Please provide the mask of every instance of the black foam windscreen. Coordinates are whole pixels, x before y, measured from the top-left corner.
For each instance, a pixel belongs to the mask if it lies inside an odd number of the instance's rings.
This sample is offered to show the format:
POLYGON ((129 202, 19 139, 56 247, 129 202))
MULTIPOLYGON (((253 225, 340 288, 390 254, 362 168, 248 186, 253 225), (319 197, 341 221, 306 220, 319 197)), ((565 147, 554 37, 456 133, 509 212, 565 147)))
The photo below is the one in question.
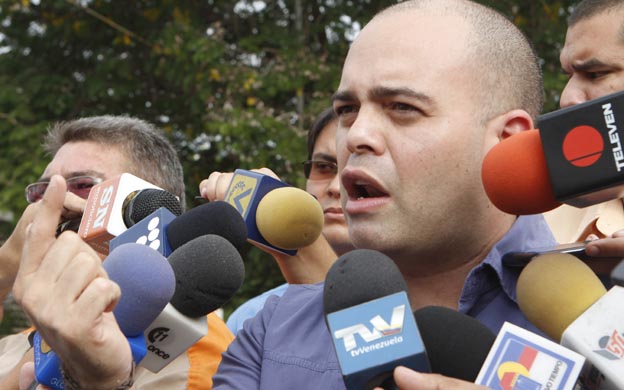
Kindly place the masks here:
POLYGON ((431 365, 431 372, 468 381, 474 382, 495 340, 496 336, 484 325, 476 319, 449 308, 434 306, 429 306, 415 311, 414 315, 431 365))
POLYGON ((407 286, 399 270, 391 259, 378 251, 366 249, 356 249, 345 254, 338 258, 328 271, 324 286, 323 299, 324 310, 325 314, 334 312, 402 291, 407 291, 407 286))
POLYGON ((237 249, 226 239, 217 235, 204 235, 191 240, 174 250, 168 258, 174 273, 176 281, 175 291, 170 302, 178 311, 187 316, 195 318, 209 313, 220 307, 228 301, 242 285, 245 273, 242 259, 237 249))
POLYGON ((182 208, 180 202, 176 196, 164 190, 150 188, 136 191, 129 195, 124 202, 123 209, 123 220, 128 229, 158 209, 164 207, 170 211, 173 215, 180 216, 182 213, 182 208))
POLYGON ((243 247, 247 238, 247 230, 245 222, 240 214, 233 206, 226 202, 222 201, 217 201, 200 205, 186 212, 173 220, 167 227, 167 235, 170 245, 173 250, 198 237, 209 234, 217 235, 225 238, 239 250, 243 247))

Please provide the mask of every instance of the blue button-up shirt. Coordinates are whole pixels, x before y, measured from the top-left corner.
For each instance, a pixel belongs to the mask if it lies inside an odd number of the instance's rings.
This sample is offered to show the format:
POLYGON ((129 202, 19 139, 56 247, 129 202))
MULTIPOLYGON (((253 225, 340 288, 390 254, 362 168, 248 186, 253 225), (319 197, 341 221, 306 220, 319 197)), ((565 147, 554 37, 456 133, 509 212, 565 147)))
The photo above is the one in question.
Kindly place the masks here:
MULTIPOLYGON (((292 389, 296 390, 311 389, 345 389, 338 362, 324 318, 323 307, 323 283, 312 285, 291 285, 281 298, 272 296, 256 317, 246 323, 226 352, 214 380, 214 389, 248 389, 292 389)), ((523 315, 516 304, 515 286, 521 269, 501 266, 501 258, 506 252, 523 251, 555 245, 555 240, 541 215, 519 217, 507 234, 497 243, 484 260, 468 274, 459 302, 459 310, 478 319, 497 334, 504 321, 512 323, 541 334, 523 315)))

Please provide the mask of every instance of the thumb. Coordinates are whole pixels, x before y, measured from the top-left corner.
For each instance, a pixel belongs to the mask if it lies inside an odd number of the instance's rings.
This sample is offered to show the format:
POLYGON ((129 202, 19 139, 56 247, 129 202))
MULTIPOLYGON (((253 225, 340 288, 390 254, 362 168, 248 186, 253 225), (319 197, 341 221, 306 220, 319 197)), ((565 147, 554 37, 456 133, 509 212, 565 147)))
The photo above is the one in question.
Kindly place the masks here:
POLYGON ((33 385, 36 384, 35 379, 35 367, 33 362, 26 362, 21 368, 19 374, 19 390, 29 390, 34 389, 33 385))

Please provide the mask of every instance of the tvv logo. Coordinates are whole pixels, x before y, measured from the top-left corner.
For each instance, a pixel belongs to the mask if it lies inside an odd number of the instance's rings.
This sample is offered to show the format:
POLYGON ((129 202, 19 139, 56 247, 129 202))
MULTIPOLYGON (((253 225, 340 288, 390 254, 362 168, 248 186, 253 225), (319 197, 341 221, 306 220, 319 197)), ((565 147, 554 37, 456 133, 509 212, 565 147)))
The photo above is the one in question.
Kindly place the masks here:
POLYGON ((369 322, 373 325, 371 330, 366 325, 361 323, 334 331, 335 339, 343 339, 344 345, 347 352, 356 348, 357 344, 355 336, 357 333, 367 344, 380 338, 398 334, 402 332, 405 313, 405 304, 394 307, 389 325, 380 315, 374 316, 369 322))

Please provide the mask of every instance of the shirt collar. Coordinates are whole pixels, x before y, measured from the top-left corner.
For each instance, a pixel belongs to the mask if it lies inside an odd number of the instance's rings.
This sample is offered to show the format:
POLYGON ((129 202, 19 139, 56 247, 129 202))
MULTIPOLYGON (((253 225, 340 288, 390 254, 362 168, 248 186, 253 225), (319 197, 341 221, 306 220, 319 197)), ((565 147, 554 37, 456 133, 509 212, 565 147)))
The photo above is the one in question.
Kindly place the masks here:
POLYGON ((516 284, 521 268, 503 266, 501 259, 506 253, 516 251, 528 251, 538 249, 542 249, 556 245, 556 241, 545 220, 541 214, 522 216, 518 217, 510 229, 505 235, 491 250, 483 261, 471 270, 466 280, 460 300, 460 306, 468 305, 467 309, 476 301, 483 291, 490 290, 497 287, 501 288, 512 301, 516 302, 516 284), (497 277, 489 277, 493 272, 497 277))

